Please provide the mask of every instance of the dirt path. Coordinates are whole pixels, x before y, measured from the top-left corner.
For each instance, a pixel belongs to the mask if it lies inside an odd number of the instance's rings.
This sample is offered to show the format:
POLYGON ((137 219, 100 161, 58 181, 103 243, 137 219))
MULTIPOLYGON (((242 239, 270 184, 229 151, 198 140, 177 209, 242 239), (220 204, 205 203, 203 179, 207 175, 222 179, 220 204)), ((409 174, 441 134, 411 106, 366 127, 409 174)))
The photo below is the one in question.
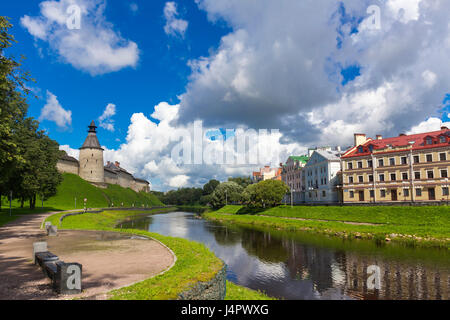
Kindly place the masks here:
POLYGON ((384 224, 367 223, 361 222, 342 221, 340 220, 335 220, 315 219, 306 218, 290 217, 277 216, 263 215, 259 215, 257 216, 265 217, 269 217, 273 218, 275 217, 280 218, 293 220, 308 221, 330 222, 340 222, 345 224, 354 225, 377 226, 382 225, 384 224))
POLYGON ((36 299, 70 299, 75 297, 93 299, 106 299, 105 293, 113 289, 122 287, 149 278, 162 272, 170 267, 174 261, 174 256, 168 249, 157 241, 133 237, 129 235, 111 232, 89 231, 60 231, 57 237, 47 237, 44 231, 39 228, 42 222, 50 213, 22 217, 15 221, 0 228, 0 300, 19 299, 31 300, 36 299), (32 256, 32 244, 37 241, 47 241, 49 250, 59 256, 60 260, 68 262, 77 262, 83 264, 83 293, 78 296, 57 296, 50 288, 49 281, 37 266, 33 265, 32 256))

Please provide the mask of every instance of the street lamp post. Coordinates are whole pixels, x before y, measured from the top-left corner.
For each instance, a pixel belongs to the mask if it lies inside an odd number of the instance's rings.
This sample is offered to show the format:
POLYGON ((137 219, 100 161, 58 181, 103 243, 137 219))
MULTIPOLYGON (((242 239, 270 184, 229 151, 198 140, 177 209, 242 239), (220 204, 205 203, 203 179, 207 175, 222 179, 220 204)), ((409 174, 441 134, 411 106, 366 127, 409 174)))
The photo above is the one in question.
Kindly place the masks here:
POLYGON ((293 189, 291 189, 291 209, 293 206, 293 193, 296 191, 293 189))
POLYGON ((227 190, 225 190, 226 198, 226 206, 227 204, 227 190))
POLYGON ((12 214, 12 194, 13 196, 12 190, 10 190, 10 217, 12 214))

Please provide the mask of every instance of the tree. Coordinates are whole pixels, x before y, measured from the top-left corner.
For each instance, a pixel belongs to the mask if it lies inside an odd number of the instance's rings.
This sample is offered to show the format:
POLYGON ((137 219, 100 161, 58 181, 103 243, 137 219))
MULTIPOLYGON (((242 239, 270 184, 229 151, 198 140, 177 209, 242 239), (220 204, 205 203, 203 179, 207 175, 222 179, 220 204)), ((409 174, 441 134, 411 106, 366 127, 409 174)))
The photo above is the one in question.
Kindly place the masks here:
POLYGON ((12 25, 6 17, 0 17, 0 200, 2 194, 7 194, 12 191, 15 198, 20 198, 23 206, 24 199, 30 199, 30 207, 34 210, 38 194, 43 200, 56 193, 56 188, 62 179, 56 168, 56 164, 60 156, 59 145, 48 137, 45 132, 38 130, 39 124, 36 120, 27 116, 28 105, 26 101, 26 96, 29 92, 25 85, 26 81, 35 81, 30 78, 29 73, 21 70, 21 63, 5 56, 4 51, 16 41, 8 32, 12 25))
POLYGON ((11 179, 12 172, 14 167, 24 162, 17 149, 17 146, 14 141, 14 130, 15 124, 20 123, 25 117, 28 107, 24 95, 29 93, 29 90, 25 87, 24 83, 31 80, 27 72, 23 72, 20 68, 21 64, 13 59, 6 56, 4 52, 9 47, 15 42, 14 37, 7 32, 12 26, 7 18, 0 16, 0 200, 2 194, 8 194, 11 187, 8 183, 11 179))
POLYGON ((212 194, 216 188, 220 183, 218 180, 212 179, 210 181, 203 186, 203 194, 204 196, 212 194))
POLYGON ((248 207, 271 207, 280 204, 285 194, 289 191, 289 187, 282 181, 278 180, 266 180, 255 184, 247 186, 243 193, 244 201, 248 207))
POLYGON ((214 208, 218 208, 223 206, 227 204, 237 203, 241 201, 244 188, 235 182, 231 181, 227 182, 224 182, 217 186, 213 193, 212 192, 210 203, 214 208))
POLYGON ((250 177, 249 176, 245 177, 244 176, 242 177, 232 177, 228 178, 228 181, 235 182, 244 188, 245 188, 249 185, 252 184, 252 181, 250 177))

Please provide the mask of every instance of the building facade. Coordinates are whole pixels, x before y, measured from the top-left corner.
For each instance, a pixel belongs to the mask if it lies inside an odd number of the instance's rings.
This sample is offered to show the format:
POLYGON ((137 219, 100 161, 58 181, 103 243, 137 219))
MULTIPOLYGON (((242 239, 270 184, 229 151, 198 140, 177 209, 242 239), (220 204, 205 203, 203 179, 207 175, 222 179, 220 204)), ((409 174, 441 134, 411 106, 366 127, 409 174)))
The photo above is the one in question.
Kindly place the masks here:
POLYGON ((150 183, 143 179, 136 178, 124 169, 120 167, 120 163, 116 162, 114 164, 108 161, 104 167, 103 150, 100 145, 96 132, 96 127, 93 120, 89 126, 88 135, 85 141, 80 149, 79 160, 64 154, 57 163, 57 169, 63 173, 70 173, 79 175, 83 179, 99 187, 105 187, 109 184, 114 184, 119 185, 125 188, 130 188, 137 192, 150 192, 150 183))
POLYGON ((312 153, 311 157, 303 169, 303 173, 306 181, 305 200, 306 203, 337 203, 341 200, 340 193, 340 187, 341 183, 339 173, 341 169, 340 159, 341 153, 340 149, 333 150, 330 148, 318 148, 312 153))
POLYGON ((346 151, 342 158, 343 199, 344 203, 434 202, 449 201, 449 183, 448 178, 450 162, 450 129, 443 127, 439 131, 410 135, 401 134, 397 137, 383 139, 380 135, 375 139, 368 138, 363 134, 355 134, 355 142, 353 147, 346 151))
POLYGON ((258 171, 254 171, 252 174, 252 182, 255 183, 266 180, 270 180, 276 178, 278 173, 279 173, 279 169, 277 168, 272 168, 269 166, 265 166, 258 171))
POLYGON ((281 173, 282 181, 291 189, 291 194, 283 199, 284 202, 290 202, 296 204, 305 202, 304 194, 305 188, 305 178, 304 174, 302 170, 308 161, 309 157, 305 155, 301 156, 290 156, 282 167, 282 175, 281 173))

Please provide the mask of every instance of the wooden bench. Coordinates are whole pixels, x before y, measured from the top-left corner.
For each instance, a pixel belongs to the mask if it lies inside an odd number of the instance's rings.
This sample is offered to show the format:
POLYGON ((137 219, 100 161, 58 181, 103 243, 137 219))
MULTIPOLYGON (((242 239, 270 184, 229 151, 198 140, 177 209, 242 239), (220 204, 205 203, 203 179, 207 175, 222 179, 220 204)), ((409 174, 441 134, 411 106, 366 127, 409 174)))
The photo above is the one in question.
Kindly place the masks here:
POLYGON ((77 294, 82 292, 81 284, 82 265, 77 263, 66 263, 63 261, 59 260, 59 257, 48 251, 42 251, 40 252, 35 252, 35 264, 39 265, 44 273, 51 281, 53 290, 61 294, 77 294))

